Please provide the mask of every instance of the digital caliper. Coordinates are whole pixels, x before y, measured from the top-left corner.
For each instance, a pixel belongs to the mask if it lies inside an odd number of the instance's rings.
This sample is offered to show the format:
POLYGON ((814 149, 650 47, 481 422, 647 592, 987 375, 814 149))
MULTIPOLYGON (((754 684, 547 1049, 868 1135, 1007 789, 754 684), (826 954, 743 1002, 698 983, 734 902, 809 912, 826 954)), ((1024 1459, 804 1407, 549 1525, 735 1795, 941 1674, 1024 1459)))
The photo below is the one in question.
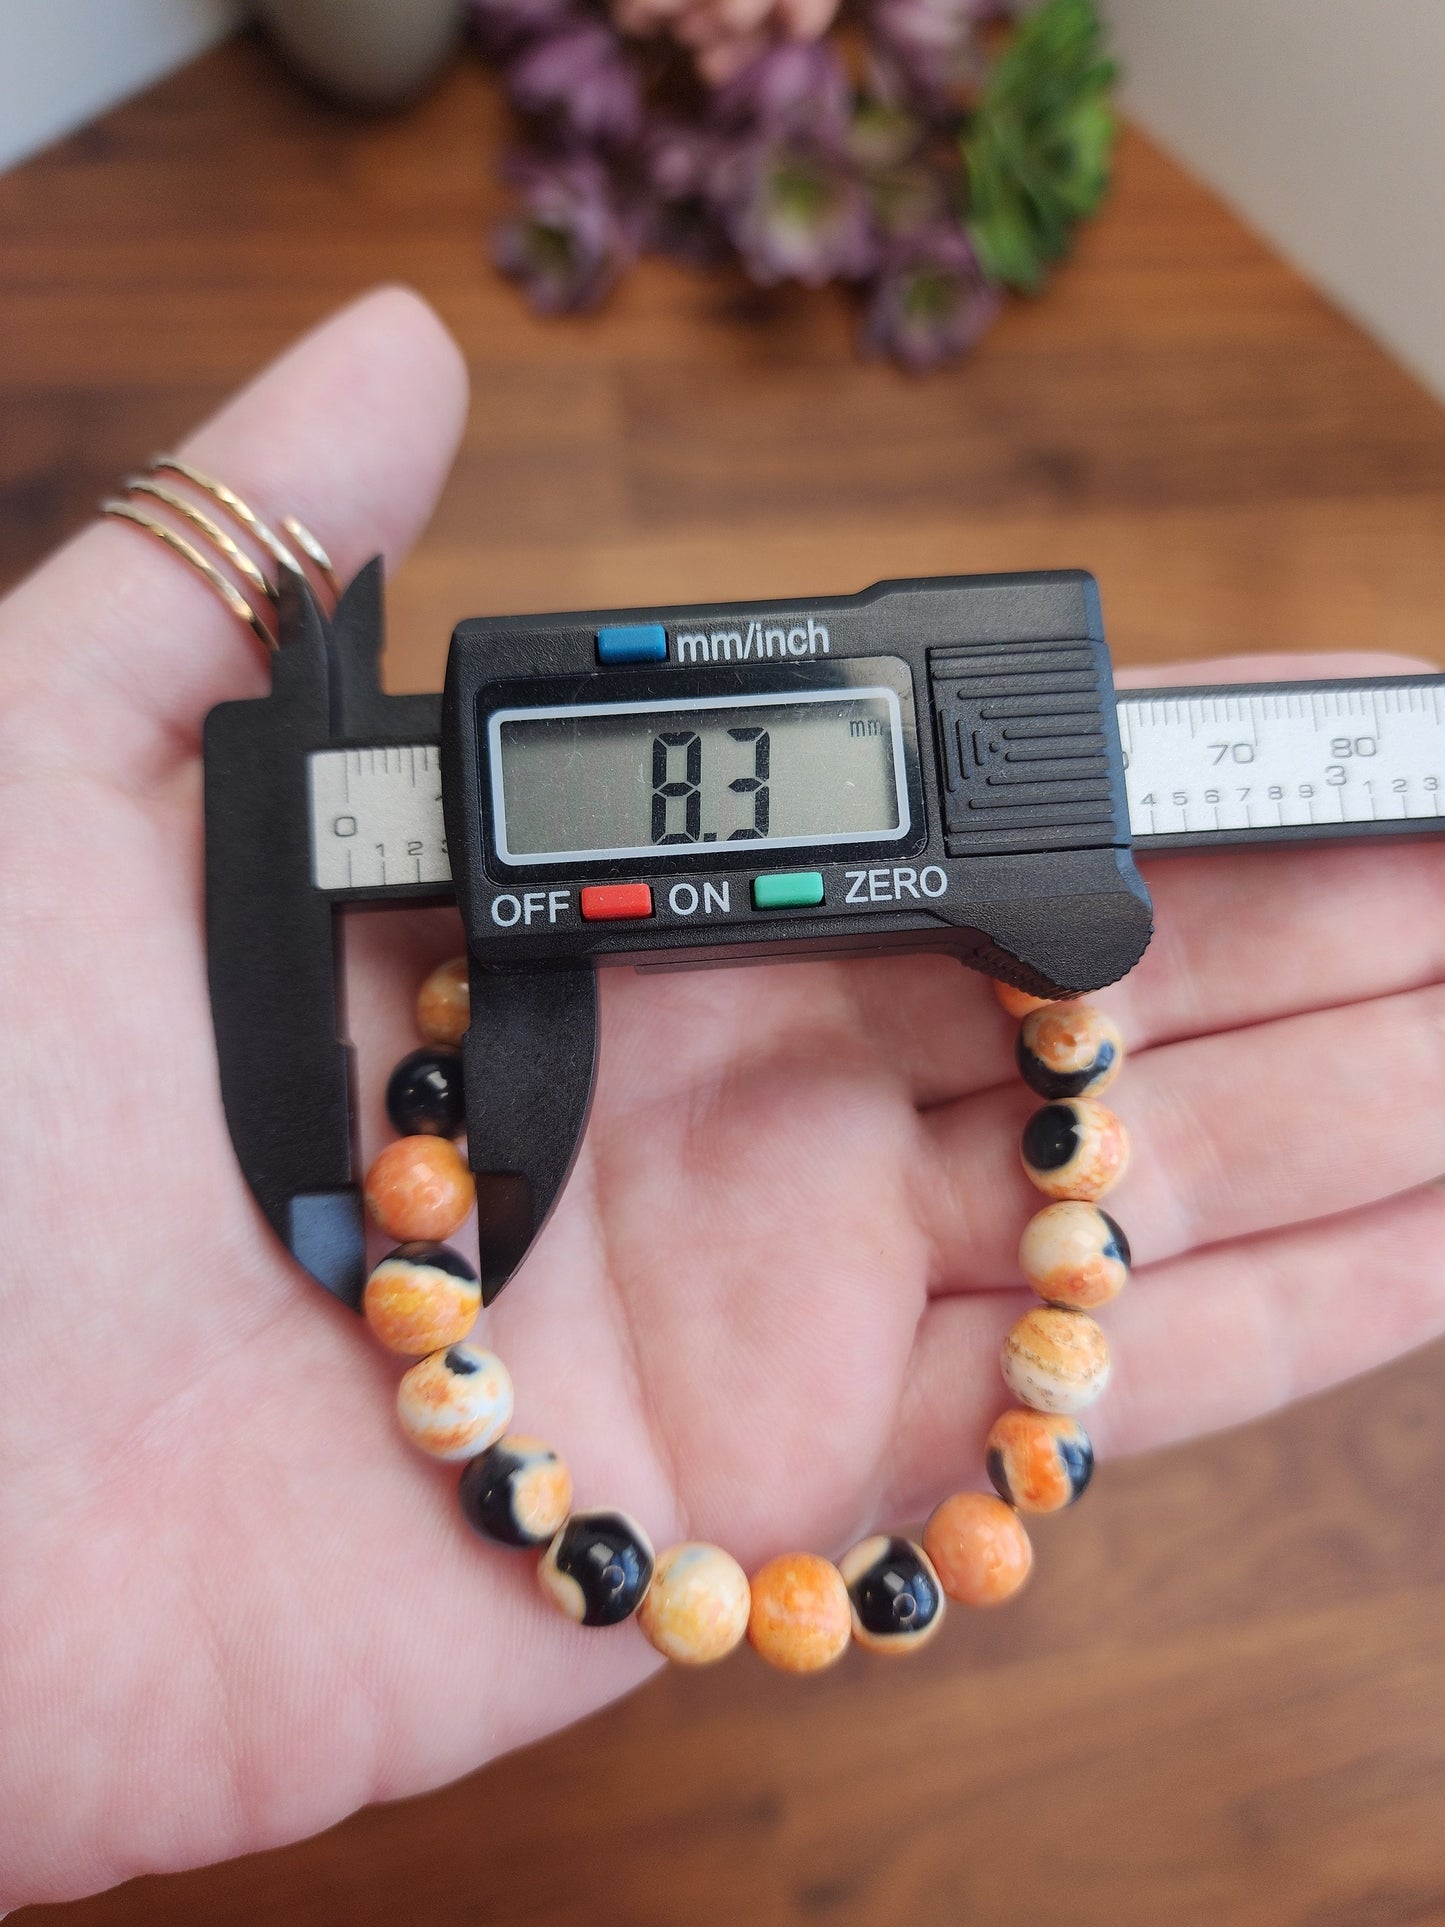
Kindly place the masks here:
POLYGON ((563 1187, 584 1131, 597 1055, 596 965, 677 966, 937 949, 1040 996, 1092 990, 1123 976, 1148 944, 1152 909, 1133 852, 1445 830, 1445 676, 1114 692, 1094 579, 1079 572, 898 581, 838 599, 465 620, 453 634, 444 697, 381 693, 382 571, 374 562, 353 581, 328 624, 296 577, 285 583, 270 696, 218 706, 205 726, 208 964, 224 1105, 241 1166, 267 1217, 299 1262, 346 1303, 358 1304, 365 1273, 362 1204, 354 1176, 352 1073, 342 1030, 335 911, 358 905, 457 900, 471 957, 471 1025, 464 1047, 469 1159, 477 1180, 483 1290, 489 1302, 518 1266, 563 1187))

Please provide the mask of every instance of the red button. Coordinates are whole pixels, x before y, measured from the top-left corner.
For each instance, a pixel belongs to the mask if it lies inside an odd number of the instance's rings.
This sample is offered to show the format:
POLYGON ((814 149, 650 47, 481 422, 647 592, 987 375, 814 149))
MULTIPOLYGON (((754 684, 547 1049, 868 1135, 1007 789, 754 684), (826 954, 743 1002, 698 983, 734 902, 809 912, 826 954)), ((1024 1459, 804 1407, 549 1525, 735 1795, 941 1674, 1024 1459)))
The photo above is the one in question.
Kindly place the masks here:
POLYGON ((588 886, 581 890, 581 915, 586 920, 617 920, 652 917, 653 912, 651 886, 643 883, 588 886))

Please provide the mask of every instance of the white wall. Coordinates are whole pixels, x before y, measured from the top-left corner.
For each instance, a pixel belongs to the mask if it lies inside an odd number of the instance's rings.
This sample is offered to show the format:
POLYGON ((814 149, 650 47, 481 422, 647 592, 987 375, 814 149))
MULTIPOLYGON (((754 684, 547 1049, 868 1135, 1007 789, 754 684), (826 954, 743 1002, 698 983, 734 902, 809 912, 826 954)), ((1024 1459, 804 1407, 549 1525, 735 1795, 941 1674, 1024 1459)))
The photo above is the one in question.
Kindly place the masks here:
POLYGON ((1133 117, 1219 191, 1284 253, 1445 397, 1445 0, 1104 0, 1127 72, 1126 103, 1133 117))
POLYGON ((235 25, 239 10, 237 0, 0 0, 0 168, 51 142, 218 40, 235 25))

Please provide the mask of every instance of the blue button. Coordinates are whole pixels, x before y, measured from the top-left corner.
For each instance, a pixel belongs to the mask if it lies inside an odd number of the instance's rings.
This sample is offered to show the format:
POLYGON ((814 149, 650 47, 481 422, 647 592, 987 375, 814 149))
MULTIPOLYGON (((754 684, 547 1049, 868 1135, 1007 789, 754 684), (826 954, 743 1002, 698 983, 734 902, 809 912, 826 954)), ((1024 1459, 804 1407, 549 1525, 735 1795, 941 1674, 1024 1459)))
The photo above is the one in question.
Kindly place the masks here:
POLYGON ((637 624, 602 627, 597 633, 597 652, 600 663, 613 664, 666 661, 668 653, 665 630, 661 624, 637 624))

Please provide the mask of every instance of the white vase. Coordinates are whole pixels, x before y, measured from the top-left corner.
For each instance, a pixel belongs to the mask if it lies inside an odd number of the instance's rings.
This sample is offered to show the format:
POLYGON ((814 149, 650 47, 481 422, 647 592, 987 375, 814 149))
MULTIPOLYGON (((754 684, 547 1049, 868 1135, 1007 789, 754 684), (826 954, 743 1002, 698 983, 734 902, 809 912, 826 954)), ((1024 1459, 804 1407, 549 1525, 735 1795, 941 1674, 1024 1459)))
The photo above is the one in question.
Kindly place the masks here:
POLYGON ((303 76, 328 93, 351 104, 374 108, 396 105, 415 95, 440 71, 461 37, 466 0, 256 0, 256 10, 282 52, 303 76))

